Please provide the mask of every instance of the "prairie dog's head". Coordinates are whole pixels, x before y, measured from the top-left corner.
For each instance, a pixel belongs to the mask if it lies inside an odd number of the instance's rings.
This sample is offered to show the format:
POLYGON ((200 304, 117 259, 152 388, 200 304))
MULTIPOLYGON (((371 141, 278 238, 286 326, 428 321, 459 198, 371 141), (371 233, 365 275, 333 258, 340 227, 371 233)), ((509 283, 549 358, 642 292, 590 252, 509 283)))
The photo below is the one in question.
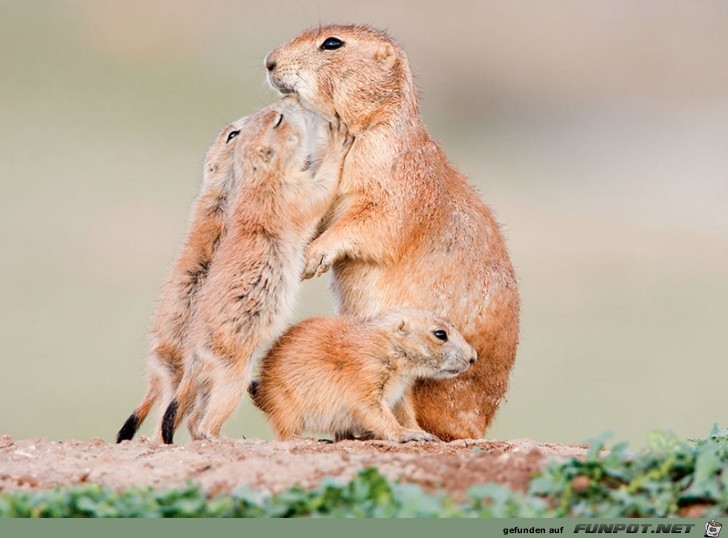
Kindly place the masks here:
POLYGON ((403 309, 391 311, 382 315, 382 320, 392 331, 392 343, 395 349, 404 359, 404 365, 412 370, 414 376, 426 378, 445 379, 454 377, 468 369, 477 360, 477 353, 452 324, 428 311, 403 309))
POLYGON ((311 112, 303 108, 295 97, 285 97, 279 101, 262 109, 254 114, 235 121, 220 132, 207 154, 205 161, 205 181, 212 181, 227 177, 244 177, 246 182, 252 182, 270 177, 281 177, 294 173, 309 171, 316 159, 317 154, 325 139, 325 131, 322 122, 311 112))
POLYGON ((233 155, 241 134, 250 117, 247 116, 234 121, 220 131, 206 153, 204 164, 204 170, 203 181, 207 184, 215 184, 220 185, 232 177, 233 155))
POLYGON ((265 60, 269 83, 283 95, 298 94, 303 105, 321 114, 330 120, 340 116, 353 133, 382 118, 394 110, 401 110, 403 104, 416 113, 418 107, 417 96, 407 59, 402 49, 385 33, 364 25, 332 25, 309 29, 270 53, 265 60))

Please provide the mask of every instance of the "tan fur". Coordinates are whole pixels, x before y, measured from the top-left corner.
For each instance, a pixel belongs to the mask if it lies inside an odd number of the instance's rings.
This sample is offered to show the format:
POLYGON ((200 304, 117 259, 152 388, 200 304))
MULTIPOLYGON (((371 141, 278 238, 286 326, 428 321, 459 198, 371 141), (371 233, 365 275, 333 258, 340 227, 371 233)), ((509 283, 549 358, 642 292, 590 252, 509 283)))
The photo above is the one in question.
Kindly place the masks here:
POLYGON ((266 60, 271 85, 283 93, 296 93, 305 105, 328 119, 340 117, 356 139, 346 159, 337 198, 322 235, 309 246, 305 276, 310 277, 334 268, 334 288, 341 313, 363 318, 394 308, 405 307, 431 310, 451 321, 475 348, 481 360, 464 375, 452 380, 419 382, 414 391, 418 423, 443 439, 481 437, 491 422, 507 390, 509 375, 515 360, 519 325, 519 299, 515 275, 501 234, 492 214, 463 176, 449 164, 441 149, 430 137, 420 117, 417 93, 405 53, 388 35, 366 26, 325 26, 306 31, 270 54, 266 60), (332 35, 345 43, 338 50, 321 50, 322 43, 332 35))
MULTIPOLYGON (((225 223, 229 195, 234 186, 234 180, 230 167, 230 156, 239 140, 234 139, 227 141, 230 134, 243 128, 248 118, 242 118, 225 127, 219 134, 206 153, 202 185, 190 215, 187 234, 170 274, 163 287, 154 312, 150 329, 150 348, 147 359, 147 372, 148 390, 144 398, 135 411, 137 427, 142 423, 155 403, 161 401, 164 405, 168 404, 182 377, 182 353, 189 326, 189 321, 196 302, 198 291, 206 278, 213 255, 225 231, 225 223)), ((161 440, 161 432, 157 432, 157 437, 161 440)))
POLYGON ((188 412, 192 411, 189 426, 193 439, 220 437, 220 428, 236 407, 250 380, 250 370, 257 354, 263 351, 281 331, 291 311, 303 268, 304 250, 323 215, 329 208, 337 187, 343 159, 350 143, 343 132, 331 131, 327 143, 325 133, 313 114, 304 111, 295 100, 288 98, 251 116, 230 159, 232 174, 237 184, 229 211, 228 230, 215 255, 207 278, 202 287, 185 346, 183 379, 174 397, 178 407, 171 434, 188 412), (311 150, 323 135, 326 157, 314 173, 311 150), (278 126, 281 112, 284 118, 278 126))
POLYGON ((437 439, 420 428, 408 398, 409 391, 415 380, 421 378, 438 379, 451 378, 466 370, 476 358, 476 353, 452 325, 429 312, 413 310, 397 310, 384 313, 364 322, 350 317, 310 318, 292 327, 275 343, 262 362, 260 380, 251 389, 255 403, 265 412, 281 439, 304 432, 314 432, 333 436, 336 440, 352 437, 365 437, 403 442, 437 439), (445 331, 447 341, 439 340, 433 333, 439 330, 445 331))

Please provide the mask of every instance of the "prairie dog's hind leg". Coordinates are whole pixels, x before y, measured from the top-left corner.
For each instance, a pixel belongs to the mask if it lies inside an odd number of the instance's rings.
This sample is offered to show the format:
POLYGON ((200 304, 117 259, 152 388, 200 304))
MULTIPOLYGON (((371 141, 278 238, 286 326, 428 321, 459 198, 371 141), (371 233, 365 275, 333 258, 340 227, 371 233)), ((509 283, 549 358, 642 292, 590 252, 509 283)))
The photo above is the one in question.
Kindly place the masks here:
POLYGON ((188 419, 187 426, 190 437, 194 440, 200 440, 202 437, 200 433, 200 424, 207 409, 210 392, 209 384, 203 383, 194 403, 192 410, 188 419))
POLYGON ((248 368, 244 368, 240 371, 236 368, 227 368, 220 366, 212 377, 212 383, 210 387, 206 408, 197 428, 200 436, 207 439, 219 439, 221 435, 221 429, 223 424, 234 412, 246 391, 252 377, 248 368))
POLYGON ((273 427, 279 440, 285 440, 293 436, 301 433, 301 429, 295 425, 290 423, 290 421, 282 420, 276 417, 270 417, 273 427))

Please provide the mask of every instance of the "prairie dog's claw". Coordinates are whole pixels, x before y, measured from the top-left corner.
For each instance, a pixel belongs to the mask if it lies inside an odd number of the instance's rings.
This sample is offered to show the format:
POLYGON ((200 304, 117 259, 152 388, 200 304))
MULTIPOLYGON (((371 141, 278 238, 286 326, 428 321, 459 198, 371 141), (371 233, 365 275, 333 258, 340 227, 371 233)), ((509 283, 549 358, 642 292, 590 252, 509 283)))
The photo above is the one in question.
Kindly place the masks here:
POLYGON ((333 122, 329 122, 329 130, 330 140, 332 144, 344 150, 348 150, 353 143, 354 137, 349 134, 347 127, 341 119, 337 117, 333 122))

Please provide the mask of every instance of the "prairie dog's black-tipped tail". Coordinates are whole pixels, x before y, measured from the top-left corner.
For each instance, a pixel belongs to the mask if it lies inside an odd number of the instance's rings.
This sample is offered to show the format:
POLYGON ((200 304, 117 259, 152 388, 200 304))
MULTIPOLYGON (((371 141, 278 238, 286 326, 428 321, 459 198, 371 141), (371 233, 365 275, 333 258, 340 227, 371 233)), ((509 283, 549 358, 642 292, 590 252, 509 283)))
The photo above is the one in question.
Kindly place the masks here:
POLYGON ((178 400, 174 398, 167 408, 164 414, 162 422, 162 438, 165 444, 173 444, 173 440, 175 428, 176 417, 178 409, 178 400))
POLYGON ((259 390, 260 386, 260 380, 252 380, 248 388, 248 392, 253 402, 256 407, 262 410, 260 398, 261 395, 259 390))
POLYGON ((117 443, 127 440, 131 440, 134 436, 146 418, 151 409, 159 397, 162 385, 162 381, 158 375, 152 375, 149 380, 149 388, 143 400, 130 416, 119 431, 117 435, 117 443))
POLYGON ((139 427, 141 422, 136 412, 131 414, 117 434, 117 443, 120 443, 125 440, 130 440, 133 438, 139 427))
POLYGON ((250 396, 254 401, 258 391, 260 383, 258 380, 252 380, 248 388, 248 392, 250 396))
POLYGON ((171 402, 164 413, 162 421, 162 439, 165 444, 173 444, 174 433, 181 422, 190 410, 194 402, 196 390, 196 382, 194 376, 188 371, 183 378, 171 402))

